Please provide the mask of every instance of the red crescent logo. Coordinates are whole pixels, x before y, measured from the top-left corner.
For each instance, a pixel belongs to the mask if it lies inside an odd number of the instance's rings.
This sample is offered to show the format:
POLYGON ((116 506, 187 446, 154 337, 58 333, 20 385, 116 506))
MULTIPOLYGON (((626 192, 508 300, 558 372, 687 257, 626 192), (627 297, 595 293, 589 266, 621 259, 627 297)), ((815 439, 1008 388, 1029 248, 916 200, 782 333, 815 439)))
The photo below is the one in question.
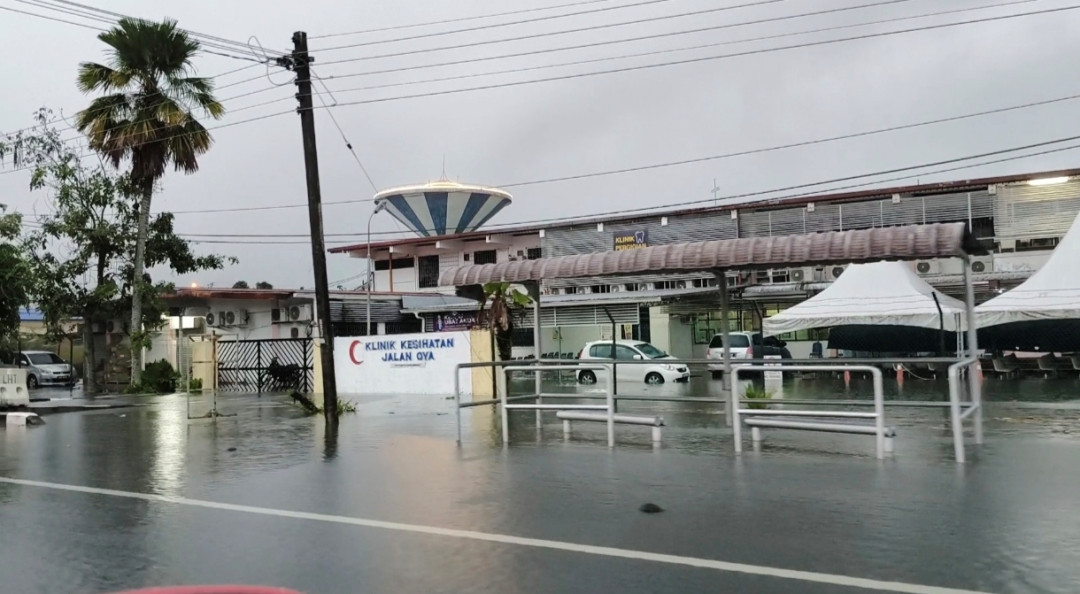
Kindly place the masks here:
POLYGON ((355 365, 359 365, 363 363, 363 360, 358 360, 356 356, 355 351, 356 347, 362 343, 359 341, 353 341, 349 348, 349 356, 351 360, 355 365))

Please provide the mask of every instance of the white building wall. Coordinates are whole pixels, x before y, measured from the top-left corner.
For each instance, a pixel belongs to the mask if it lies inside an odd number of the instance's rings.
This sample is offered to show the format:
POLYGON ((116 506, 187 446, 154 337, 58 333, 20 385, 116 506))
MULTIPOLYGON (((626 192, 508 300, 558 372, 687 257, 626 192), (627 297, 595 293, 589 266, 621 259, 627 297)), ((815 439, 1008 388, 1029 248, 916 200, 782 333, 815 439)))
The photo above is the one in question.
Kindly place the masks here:
MULTIPOLYGON (((400 251, 392 255, 395 259, 410 258, 414 259, 414 266, 410 268, 394 269, 393 274, 393 284, 390 283, 391 274, 389 270, 375 270, 373 290, 391 292, 437 292, 453 294, 453 287, 418 287, 418 268, 416 258, 433 255, 439 255, 440 272, 475 261, 472 253, 492 250, 496 251, 496 263, 504 262, 514 258, 527 258, 528 250, 541 247, 538 234, 517 236, 492 235, 490 244, 484 237, 471 241, 463 241, 457 246, 458 240, 447 240, 452 245, 456 245, 455 249, 438 249, 433 245, 412 248, 412 252, 407 254, 400 251), (469 254, 469 261, 465 260, 465 254, 469 254)), ((389 255, 384 251, 375 255, 377 260, 385 261, 389 255)), ((401 249, 409 249, 408 245, 401 249)))

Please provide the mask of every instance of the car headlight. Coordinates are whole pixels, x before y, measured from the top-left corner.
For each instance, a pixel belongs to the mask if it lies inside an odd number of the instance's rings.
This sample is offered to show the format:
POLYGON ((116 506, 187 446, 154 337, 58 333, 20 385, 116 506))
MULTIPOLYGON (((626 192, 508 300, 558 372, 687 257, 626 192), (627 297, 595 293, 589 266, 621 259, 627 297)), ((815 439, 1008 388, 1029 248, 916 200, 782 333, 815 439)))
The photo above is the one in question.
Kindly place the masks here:
POLYGON ((662 365, 662 368, 668 371, 675 371, 675 366, 671 365, 662 365))

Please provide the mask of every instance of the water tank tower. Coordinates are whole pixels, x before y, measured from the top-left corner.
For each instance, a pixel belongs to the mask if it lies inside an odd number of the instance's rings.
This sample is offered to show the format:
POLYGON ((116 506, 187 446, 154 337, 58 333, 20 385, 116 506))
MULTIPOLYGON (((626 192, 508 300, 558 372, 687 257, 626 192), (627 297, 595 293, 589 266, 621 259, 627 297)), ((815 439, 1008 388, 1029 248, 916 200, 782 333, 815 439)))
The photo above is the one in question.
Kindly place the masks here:
POLYGON ((512 196, 503 190, 448 181, 435 181, 427 184, 392 188, 376 193, 375 200, 386 202, 386 209, 398 220, 420 236, 438 236, 470 232, 480 227, 512 201, 512 196))

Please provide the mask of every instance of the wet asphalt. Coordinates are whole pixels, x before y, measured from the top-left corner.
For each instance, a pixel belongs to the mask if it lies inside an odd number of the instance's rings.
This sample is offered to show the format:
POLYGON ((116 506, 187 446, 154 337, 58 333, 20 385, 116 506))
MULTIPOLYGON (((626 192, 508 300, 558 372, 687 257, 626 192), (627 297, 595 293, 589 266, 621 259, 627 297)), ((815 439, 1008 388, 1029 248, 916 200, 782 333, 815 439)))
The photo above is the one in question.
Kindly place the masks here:
MULTIPOLYGON (((646 428, 619 427, 615 450, 605 448, 603 426, 582 426, 568 442, 553 416, 537 428, 533 412, 512 413, 510 447, 502 448, 496 416, 488 406, 464 412, 464 444, 457 448, 452 404, 443 397, 355 397, 360 412, 344 417, 335 435, 318 418, 306 418, 282 396, 223 395, 218 410, 234 417, 189 421, 183 397, 140 398, 136 409, 50 415, 46 427, 0 431, 0 477, 123 491, 110 495, 0 482, 0 593, 96 594, 163 584, 250 583, 288 587, 307 593, 402 592, 584 593, 661 592, 819 593, 905 591, 839 585, 848 577, 995 593, 1076 592, 1080 577, 1080 407, 1068 399, 1080 382, 1032 381, 988 385, 987 445, 970 449, 971 464, 955 465, 942 412, 899 408, 889 414, 899 433, 896 455, 882 462, 872 458, 872 440, 864 437, 768 432, 762 450, 736 457, 721 412, 712 404, 624 403, 622 412, 656 412, 668 419, 663 446, 654 450, 646 428), (567 549, 566 543, 745 564, 764 575, 567 549), (346 523, 341 517, 554 541, 556 548, 346 523), (826 582, 778 577, 776 569, 813 572, 826 582), (124 492, 184 498, 173 502, 133 499, 124 492), (298 518, 267 509, 326 514, 335 518, 298 518), (211 509, 189 500, 260 508, 211 509), (637 511, 647 501, 665 509, 657 515, 637 511)), ((830 379, 785 383, 783 394, 833 398, 865 395, 858 382, 848 389, 830 379)), ((686 386, 628 387, 662 396, 709 392, 707 381, 686 386)), ((906 384, 903 397, 934 398, 944 384, 906 384)), ((593 390, 566 383, 551 388, 571 393, 593 390)), ((193 400, 193 415, 207 411, 210 400, 193 400)))

